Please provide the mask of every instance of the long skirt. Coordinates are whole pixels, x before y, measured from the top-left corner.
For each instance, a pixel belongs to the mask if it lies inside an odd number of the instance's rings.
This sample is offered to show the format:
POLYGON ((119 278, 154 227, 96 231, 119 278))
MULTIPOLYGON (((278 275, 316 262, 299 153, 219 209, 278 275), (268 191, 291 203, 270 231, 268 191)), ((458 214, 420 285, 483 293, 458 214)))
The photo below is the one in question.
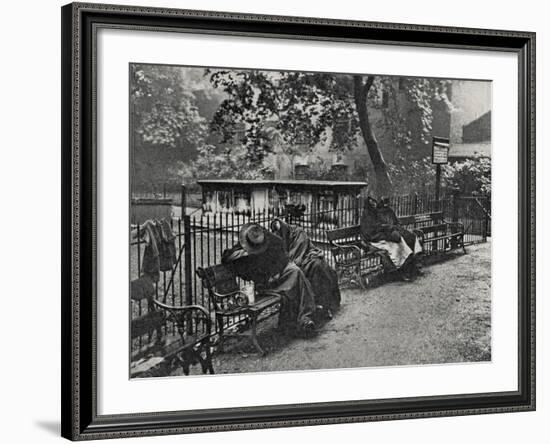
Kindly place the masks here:
POLYGON ((340 307, 341 297, 336 271, 322 258, 313 258, 304 262, 301 267, 306 277, 311 284, 315 298, 316 304, 322 306, 324 310, 336 311, 340 307))
POLYGON ((277 278, 269 283, 266 289, 281 294, 282 298, 282 305, 279 317, 279 327, 285 329, 291 330, 300 329, 309 321, 313 320, 316 305, 314 297, 314 293, 310 283, 302 271, 296 264, 289 262, 277 278))

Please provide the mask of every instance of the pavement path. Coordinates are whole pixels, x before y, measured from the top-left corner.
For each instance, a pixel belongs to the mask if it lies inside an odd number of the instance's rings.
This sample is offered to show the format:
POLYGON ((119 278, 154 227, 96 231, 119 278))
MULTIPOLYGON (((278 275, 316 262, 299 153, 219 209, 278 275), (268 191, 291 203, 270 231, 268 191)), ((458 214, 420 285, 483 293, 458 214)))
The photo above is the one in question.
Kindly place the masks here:
POLYGON ((445 261, 424 267, 425 275, 412 282, 391 282, 368 290, 346 289, 342 290, 342 307, 332 320, 321 327, 319 334, 311 339, 288 338, 276 333, 274 319, 264 322, 258 340, 269 353, 263 357, 257 355, 245 340, 235 341, 222 353, 214 355, 214 366, 216 373, 234 373, 404 365, 489 361, 491 357, 491 339, 490 242, 467 247, 468 254, 451 254, 445 261))

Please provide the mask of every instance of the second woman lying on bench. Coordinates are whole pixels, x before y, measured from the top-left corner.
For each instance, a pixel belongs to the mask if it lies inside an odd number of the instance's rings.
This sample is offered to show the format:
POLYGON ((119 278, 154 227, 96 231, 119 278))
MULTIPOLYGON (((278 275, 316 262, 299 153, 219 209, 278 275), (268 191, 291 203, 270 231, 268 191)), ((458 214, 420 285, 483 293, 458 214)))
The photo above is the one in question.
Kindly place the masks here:
POLYGON ((365 243, 383 252, 382 259, 386 271, 400 271, 403 280, 409 281, 415 276, 422 274, 416 256, 422 252, 422 247, 417 236, 400 225, 399 220, 390 205, 389 199, 385 197, 378 201, 368 196, 361 220, 361 235, 365 243))

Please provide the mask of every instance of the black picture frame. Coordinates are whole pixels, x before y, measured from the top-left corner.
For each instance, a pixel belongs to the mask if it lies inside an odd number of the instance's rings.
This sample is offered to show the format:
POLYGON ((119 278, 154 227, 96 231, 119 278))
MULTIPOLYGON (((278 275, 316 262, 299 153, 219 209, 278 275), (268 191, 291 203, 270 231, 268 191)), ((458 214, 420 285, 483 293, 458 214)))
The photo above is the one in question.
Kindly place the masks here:
POLYGON ((62 7, 62 98, 62 428, 62 436, 75 440, 323 424, 524 411, 535 410, 535 33, 525 32, 293 17, 271 16, 95 4, 73 3, 62 7), (251 407, 101 416, 97 414, 97 391, 95 365, 96 339, 96 237, 95 93, 94 88, 95 38, 98 27, 209 33, 233 35, 432 47, 509 51, 517 54, 519 67, 519 134, 517 155, 519 160, 519 229, 518 233, 519 251, 518 390, 513 392, 479 393, 459 395, 251 407))

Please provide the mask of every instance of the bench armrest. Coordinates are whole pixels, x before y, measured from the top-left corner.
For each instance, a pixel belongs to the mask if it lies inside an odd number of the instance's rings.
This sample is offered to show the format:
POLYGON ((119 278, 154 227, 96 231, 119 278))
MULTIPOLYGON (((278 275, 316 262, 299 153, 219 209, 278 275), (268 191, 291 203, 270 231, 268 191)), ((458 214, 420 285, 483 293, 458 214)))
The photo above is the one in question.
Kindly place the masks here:
POLYGON ((211 333, 212 321, 208 312, 203 306, 194 304, 190 305, 176 306, 163 303, 153 298, 153 303, 156 307, 166 311, 171 319, 176 323, 180 335, 183 335, 185 330, 185 325, 192 316, 193 312, 200 314, 196 317, 197 321, 199 319, 205 323, 208 335, 211 333))
POLYGON ((154 305, 160 308, 165 310, 177 312, 181 312, 197 310, 199 311, 207 317, 209 317, 208 311, 203 307, 199 305, 194 305, 196 304, 190 305, 176 306, 163 303, 153 298, 154 305))
POLYGON ((332 246, 333 255, 337 263, 338 261, 337 256, 342 256, 347 257, 350 255, 357 260, 360 261, 362 254, 362 250, 358 246, 354 245, 350 245, 340 244, 333 242, 332 246))

